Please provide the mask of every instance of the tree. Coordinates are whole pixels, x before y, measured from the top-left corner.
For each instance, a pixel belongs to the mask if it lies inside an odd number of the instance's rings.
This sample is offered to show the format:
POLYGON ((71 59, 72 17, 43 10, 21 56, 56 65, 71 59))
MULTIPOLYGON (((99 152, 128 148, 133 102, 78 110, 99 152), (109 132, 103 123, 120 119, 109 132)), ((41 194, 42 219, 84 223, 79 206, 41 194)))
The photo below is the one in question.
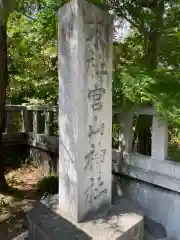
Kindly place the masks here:
POLYGON ((3 190, 7 189, 7 183, 4 174, 4 151, 2 135, 5 129, 5 111, 6 95, 6 91, 8 84, 8 77, 7 56, 7 30, 6 26, 9 13, 11 11, 12 3, 10 0, 0 0, 0 157, 1 161, 0 172, 0 189, 3 190))
MULTIPOLYGON (((180 122, 180 109, 178 105, 180 98, 179 88, 180 88, 179 78, 180 50, 180 5, 179 0, 140 0, 136 1, 132 0, 110 0, 108 6, 104 0, 90 0, 101 7, 111 9, 117 17, 121 18, 129 22, 131 27, 129 36, 123 41, 114 44, 114 54, 115 58, 114 65, 113 90, 113 103, 119 107, 124 108, 128 108, 133 105, 146 104, 154 104, 161 114, 167 116, 176 123, 180 122)), ((10 17, 8 27, 9 60, 9 69, 10 83, 8 89, 8 101, 15 104, 25 102, 46 102, 57 103, 58 95, 57 54, 57 12, 59 7, 67 1, 65 0, 16 0, 16 9, 10 17)), ((137 136, 142 140, 139 143, 139 151, 145 154, 150 147, 143 143, 145 142, 149 145, 149 141, 146 136, 150 134, 150 124, 149 119, 139 119, 137 126, 137 136)))
POLYGON ((15 9, 9 18, 8 25, 8 42, 10 63, 9 64, 10 84, 8 88, 8 102, 15 104, 19 104, 23 102, 30 103, 48 103, 57 104, 58 94, 58 82, 57 59, 57 49, 58 17, 57 15, 58 9, 65 1, 53 0, 34 0, 28 1, 24 0, 22 5, 20 4, 16 4, 15 9))
MULTIPOLYGON (((120 1, 112 1, 110 5, 117 15, 127 21, 131 24, 131 34, 124 42, 116 44, 115 49, 119 57, 119 61, 116 55, 116 76, 114 80, 114 98, 121 106, 129 104, 130 106, 144 103, 147 104, 154 104, 161 113, 169 117, 171 121, 178 122, 180 110, 178 104, 180 95, 179 92, 180 87, 179 78, 179 58, 180 54, 179 47, 179 41, 178 37, 180 29, 179 24, 179 6, 180 4, 178 0, 173 1, 167 0, 151 0, 147 1, 141 0, 137 1, 125 0, 120 1)), ((144 116, 140 116, 137 122, 136 129, 136 134, 139 140, 138 147, 139 152, 143 154, 149 154, 149 151, 146 150, 151 148, 146 146, 145 142, 149 143, 148 139, 150 135, 150 127, 151 123, 149 118, 144 116)))

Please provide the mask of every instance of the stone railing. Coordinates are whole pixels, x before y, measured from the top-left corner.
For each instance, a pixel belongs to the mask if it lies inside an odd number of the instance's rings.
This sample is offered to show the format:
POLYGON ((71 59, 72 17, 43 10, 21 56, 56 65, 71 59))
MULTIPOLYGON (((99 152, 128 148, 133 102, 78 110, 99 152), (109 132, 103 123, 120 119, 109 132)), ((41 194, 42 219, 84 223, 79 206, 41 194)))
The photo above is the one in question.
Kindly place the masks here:
POLYGON ((51 150, 55 151, 58 146, 58 139, 56 136, 58 135, 58 131, 57 118, 58 110, 57 106, 42 106, 20 105, 6 105, 6 129, 4 134, 4 141, 7 143, 12 144, 12 142, 17 143, 18 140, 26 144, 28 140, 29 145, 36 147, 40 147, 46 150, 51 150), (26 142, 23 137, 25 135, 28 137, 26 142))
MULTIPOLYGON (((147 107, 128 112, 128 114, 115 112, 118 116, 121 127, 120 138, 124 145, 123 151, 113 149, 112 153, 113 157, 113 168, 116 173, 120 173, 141 180, 163 187, 180 192, 180 164, 172 161, 168 161, 168 126, 167 122, 160 122, 158 113, 152 108, 148 108, 147 107), (132 145, 132 139, 133 117, 134 114, 152 115, 153 119, 152 123, 151 156, 146 156, 133 152, 132 145)), ((33 147, 42 149, 46 151, 58 153, 59 142, 57 125, 58 119, 57 115, 58 113, 58 106, 19 106, 7 105, 6 108, 7 116, 6 133, 4 133, 4 141, 8 144, 14 144, 21 143, 28 144, 33 147), (17 130, 16 124, 21 130, 17 130)))
MULTIPOLYGON (((166 227, 167 232, 171 237, 175 228, 178 229, 178 219, 180 211, 179 205, 180 183, 180 165, 179 163, 168 160, 168 125, 166 121, 161 122, 159 114, 152 108, 146 108, 136 109, 127 113, 123 113, 119 111, 114 111, 114 114, 117 116, 121 131, 119 135, 119 139, 123 144, 123 148, 118 150, 113 149, 112 154, 114 175, 113 180, 114 191, 119 194, 124 194, 136 201, 142 206, 146 214, 166 227), (152 126, 151 151, 151 156, 146 156, 133 152, 132 142, 133 120, 133 115, 150 115, 153 117, 152 126), (167 206, 171 206, 168 211, 167 206)), ((42 161, 43 172, 50 169, 58 169, 58 164, 59 158, 58 154, 59 140, 57 129, 57 117, 58 107, 42 106, 10 106, 6 105, 7 118, 6 131, 4 134, 4 140, 9 144, 25 144, 30 146, 30 155, 35 162, 42 161), (54 165, 45 167, 50 163, 54 165)), ((178 231, 176 235, 180 233, 178 231)))
POLYGON ((167 121, 163 120, 159 115, 154 108, 150 107, 144 107, 146 108, 135 109, 126 113, 120 113, 116 112, 121 126, 120 127, 121 130, 119 138, 123 146, 123 151, 119 150, 113 150, 113 167, 115 172, 123 174, 133 178, 153 184, 161 187, 170 189, 180 193, 180 164, 176 162, 168 160, 168 125, 167 121), (133 116, 136 115, 152 115, 152 125, 151 132, 152 130, 151 145, 151 156, 147 156, 139 154, 133 151, 132 143, 133 121, 133 116))
POLYGON ((146 108, 135 109, 126 113, 116 111, 114 118, 120 123, 120 130, 119 138, 120 146, 119 150, 113 149, 113 159, 114 181, 115 189, 116 193, 122 195, 122 194, 136 202, 141 208, 141 210, 145 216, 147 216, 163 226, 165 230, 164 233, 164 237, 167 233, 168 237, 172 236, 176 239, 180 239, 180 232, 178 219, 180 214, 180 163, 169 160, 168 151, 168 124, 166 120, 163 120, 153 107, 144 107, 146 108), (152 115, 151 140, 151 156, 140 155, 135 151, 132 140, 133 126, 133 115, 152 115))
POLYGON ((44 134, 48 135, 52 135, 54 134, 51 127, 53 119, 53 113, 57 114, 58 110, 57 106, 45 106, 17 105, 6 105, 7 119, 6 131, 9 135, 13 133, 14 121, 15 113, 19 113, 20 115, 22 126, 22 132, 33 132, 38 134, 43 132, 44 134), (40 118, 44 118, 44 126, 42 127, 43 123, 39 122, 40 118), (44 130, 41 129, 45 128, 44 129, 44 130))

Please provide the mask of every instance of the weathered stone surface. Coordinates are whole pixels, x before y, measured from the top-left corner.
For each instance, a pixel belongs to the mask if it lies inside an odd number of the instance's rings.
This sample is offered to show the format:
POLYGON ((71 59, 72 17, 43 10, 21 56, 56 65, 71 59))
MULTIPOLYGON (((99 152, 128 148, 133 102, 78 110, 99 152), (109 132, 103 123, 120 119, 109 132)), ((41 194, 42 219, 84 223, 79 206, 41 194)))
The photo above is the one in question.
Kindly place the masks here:
POLYGON ((151 155, 152 159, 158 160, 162 161, 167 160, 168 154, 168 126, 167 122, 163 121, 163 123, 158 116, 153 116, 152 131, 152 138, 151 155))
POLYGON ((86 222, 80 223, 71 220, 68 216, 58 210, 58 196, 54 196, 42 201, 36 205, 34 209, 30 211, 28 215, 29 227, 29 236, 28 240, 43 240, 47 239, 52 240, 56 240, 63 239, 72 240, 76 239, 81 240, 87 240, 91 239, 98 240, 143 240, 143 230, 144 224, 142 215, 134 204, 126 199, 122 198, 117 198, 113 205, 107 209, 100 211, 96 215, 90 216, 91 220, 87 220, 86 222))
POLYGON ((113 150, 112 154, 113 162, 113 168, 115 171, 131 177, 140 180, 171 190, 175 191, 180 193, 180 167, 179 163, 171 161, 157 161, 153 159, 151 159, 151 157, 138 154, 130 154, 124 157, 123 161, 120 161, 120 152, 117 150, 113 150))
POLYGON ((55 136, 48 136, 44 134, 36 134, 32 132, 28 134, 28 144, 33 147, 41 149, 49 152, 58 153, 59 147, 59 138, 55 136))
POLYGON ((159 117, 159 113, 156 111, 154 107, 145 107, 138 109, 136 109, 136 107, 131 108, 128 112, 120 112, 119 119, 120 124, 122 125, 120 134, 123 136, 125 145, 125 152, 130 153, 132 152, 132 123, 133 115, 137 114, 140 115, 152 115, 152 120, 153 118, 152 125, 152 135, 151 158, 155 160, 162 161, 167 160, 168 154, 168 124, 166 120, 159 117))
MULTIPOLYGON (((176 240, 175 238, 172 237, 160 238, 156 240, 176 240)), ((178 240, 178 239, 177 239, 178 240)))
POLYGON ((148 233, 149 232, 144 231, 144 239, 142 240, 157 240, 157 239, 148 233))
POLYGON ((178 240, 180 239, 176 239, 172 237, 158 238, 155 237, 151 235, 145 231, 144 234, 144 240, 178 240))
POLYGON ((27 231, 23 233, 13 239, 14 240, 28 240, 29 239, 28 236, 28 232, 27 231))
POLYGON ((38 148, 30 147, 30 152, 29 157, 32 161, 35 166, 41 171, 42 171, 42 174, 46 174, 45 175, 53 172, 58 173, 58 164, 59 158, 58 154, 50 151, 45 151, 44 149, 38 148))
POLYGON ((163 225, 151 219, 146 216, 144 218, 144 230, 148 232, 150 234, 156 238, 163 238, 167 237, 166 231, 163 225))
POLYGON ((103 205, 110 205, 111 201, 111 179, 112 157, 111 140, 112 118, 112 33, 111 18, 108 13, 87 1, 80 0, 73 0, 61 9, 59 13, 59 73, 60 83, 59 122, 60 130, 59 135, 60 139, 59 156, 59 200, 60 208, 69 214, 70 216, 78 221, 82 221, 90 212, 95 211, 103 205))
POLYGON ((123 194, 127 197, 138 203, 141 207, 143 214, 153 219, 164 226, 165 230, 166 230, 167 236, 171 236, 178 240, 180 233, 179 222, 180 210, 180 195, 179 193, 162 188, 143 182, 136 180, 130 179, 124 176, 120 184, 123 194))

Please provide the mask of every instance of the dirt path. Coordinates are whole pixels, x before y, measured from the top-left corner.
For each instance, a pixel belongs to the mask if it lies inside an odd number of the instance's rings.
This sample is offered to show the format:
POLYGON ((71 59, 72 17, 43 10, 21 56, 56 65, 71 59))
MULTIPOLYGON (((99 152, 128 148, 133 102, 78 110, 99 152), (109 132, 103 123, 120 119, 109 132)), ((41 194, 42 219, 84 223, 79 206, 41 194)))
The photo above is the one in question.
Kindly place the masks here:
POLYGON ((36 185, 38 181, 42 178, 42 176, 39 171, 35 168, 31 166, 25 166, 20 169, 11 172, 6 175, 7 180, 9 185, 16 190, 11 193, 6 194, 0 194, 0 239, 5 240, 11 240, 18 235, 26 230, 27 230, 27 226, 26 213, 28 210, 32 208, 33 204, 38 198, 36 191, 36 185))

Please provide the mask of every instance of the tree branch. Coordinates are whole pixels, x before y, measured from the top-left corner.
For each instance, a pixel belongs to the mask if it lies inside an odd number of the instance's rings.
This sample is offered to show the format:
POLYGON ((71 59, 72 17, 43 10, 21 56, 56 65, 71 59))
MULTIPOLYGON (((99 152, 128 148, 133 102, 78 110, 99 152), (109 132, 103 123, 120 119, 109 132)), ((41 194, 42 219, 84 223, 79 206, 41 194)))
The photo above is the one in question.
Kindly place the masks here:
POLYGON ((35 21, 37 21, 37 19, 25 14, 26 13, 22 14, 29 19, 35 21))
POLYGON ((126 16, 127 15, 121 12, 118 12, 117 14, 118 16, 123 18, 127 21, 134 27, 138 29, 140 32, 141 30, 141 32, 145 38, 146 39, 148 39, 148 33, 147 35, 148 31, 145 29, 144 25, 139 23, 139 24, 136 23, 131 19, 126 16))

